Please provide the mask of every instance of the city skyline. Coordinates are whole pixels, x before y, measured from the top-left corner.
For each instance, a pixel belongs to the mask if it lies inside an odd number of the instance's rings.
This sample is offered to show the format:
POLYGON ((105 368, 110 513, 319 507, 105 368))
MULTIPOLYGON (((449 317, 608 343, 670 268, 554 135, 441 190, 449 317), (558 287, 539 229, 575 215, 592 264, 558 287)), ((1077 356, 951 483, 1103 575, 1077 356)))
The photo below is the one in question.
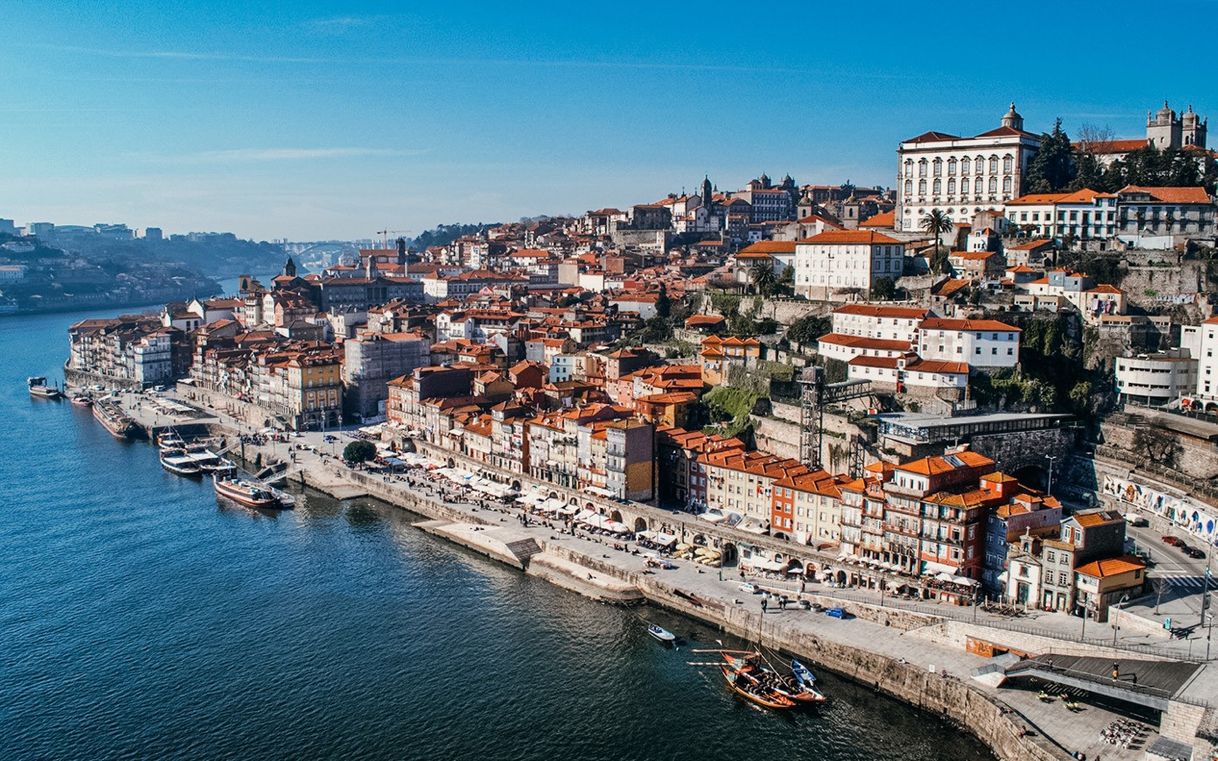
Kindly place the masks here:
MULTIPOLYGON (((1154 58, 1121 79, 1062 78, 1059 72, 1095 65, 1089 51, 1061 49, 1058 40, 1022 35, 1023 64, 973 53, 963 34, 957 55, 918 56, 917 44, 953 16, 950 8, 931 21, 910 18, 887 30, 834 10, 792 11, 788 22, 777 26, 769 16, 722 23, 722 15, 624 9, 611 19, 580 18, 573 12, 426 9, 388 13, 372 2, 342 8, 307 2, 273 15, 226 3, 206 3, 160 15, 151 4, 126 6, 123 16, 50 7, 18 7, 7 20, 13 41, 3 52, 0 159, 10 170, 0 189, 0 217, 85 224, 108 221, 175 230, 229 230, 254 239, 368 238, 384 228, 420 231, 441 223, 509 220, 540 214, 577 214, 591 208, 646 202, 694 185, 706 173, 723 189, 735 189, 762 172, 808 182, 894 186, 897 142, 930 129, 970 136, 993 127, 1013 99, 1033 132, 1049 129, 1058 115, 1073 135, 1083 123, 1108 126, 1121 138, 1142 135, 1146 111, 1163 102, 1209 114, 1202 74, 1154 58)), ((1120 11, 1101 17, 1054 7, 1059 27, 1087 23, 1098 39, 1115 30, 1120 11)), ((980 30, 999 27, 973 14, 980 30)))

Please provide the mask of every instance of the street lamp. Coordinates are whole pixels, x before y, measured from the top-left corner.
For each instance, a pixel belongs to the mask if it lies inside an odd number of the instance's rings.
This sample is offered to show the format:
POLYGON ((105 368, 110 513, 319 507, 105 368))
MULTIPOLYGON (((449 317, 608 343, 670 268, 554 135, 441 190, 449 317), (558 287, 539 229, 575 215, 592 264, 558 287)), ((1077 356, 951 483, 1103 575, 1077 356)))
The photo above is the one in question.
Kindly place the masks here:
POLYGON ((1129 595, 1125 594, 1117 605, 1113 610, 1112 624, 1113 630, 1113 647, 1116 648, 1117 636, 1119 628, 1116 614, 1121 610, 1121 606, 1125 604, 1129 599, 1129 595))
POLYGON ((1049 462, 1046 493, 1052 495, 1053 471, 1054 463, 1057 458, 1057 455, 1050 454, 1044 456, 1049 462))

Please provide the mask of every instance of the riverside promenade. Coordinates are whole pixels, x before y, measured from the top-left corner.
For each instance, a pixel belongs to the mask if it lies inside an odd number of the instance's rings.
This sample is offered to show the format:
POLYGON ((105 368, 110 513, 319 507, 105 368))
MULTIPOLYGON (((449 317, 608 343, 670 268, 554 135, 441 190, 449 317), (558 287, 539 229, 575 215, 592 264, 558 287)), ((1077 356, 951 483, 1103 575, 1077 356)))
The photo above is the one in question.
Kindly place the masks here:
MULTIPOLYGON (((840 590, 811 585, 804 596, 825 606, 844 605, 855 617, 843 621, 799 609, 761 611, 760 597, 742 593, 737 569, 717 570, 678 560, 676 570, 651 571, 629 542, 627 550, 613 549, 616 541, 543 523, 521 524, 518 509, 477 504, 422 478, 392 478, 349 468, 336 457, 343 443, 324 443, 320 434, 307 434, 286 444, 247 445, 246 460, 287 462, 289 479, 343 499, 367 495, 427 517, 419 528, 598 600, 621 601, 643 599, 685 614, 771 648, 792 653, 951 720, 973 732, 1004 759, 1067 759, 1080 752, 1088 758, 1123 759, 1143 758, 1144 748, 1124 750, 1102 742, 1100 732, 1118 716, 1091 705, 1074 714, 1058 701, 1042 703, 1032 691, 997 688, 992 681, 971 678, 977 669, 993 668, 993 660, 967 651, 959 623, 928 614, 859 599, 840 590)), ((222 412, 195 418, 192 422, 210 424, 229 434, 242 429, 222 412)), ((1214 695, 1212 667, 1193 681, 1200 694, 1214 695)), ((1051 644, 1035 652, 1052 652, 1051 644)))

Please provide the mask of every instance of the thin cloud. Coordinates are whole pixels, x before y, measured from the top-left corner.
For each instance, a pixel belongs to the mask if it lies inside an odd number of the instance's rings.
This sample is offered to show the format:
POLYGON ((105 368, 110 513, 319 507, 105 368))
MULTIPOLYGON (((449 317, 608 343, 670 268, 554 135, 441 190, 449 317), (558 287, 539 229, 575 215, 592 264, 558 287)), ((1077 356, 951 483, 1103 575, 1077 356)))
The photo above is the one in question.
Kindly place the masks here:
POLYGON ((199 164, 247 162, 303 161, 348 158, 416 156, 427 153, 427 149, 388 149, 353 147, 331 147, 297 148, 279 147, 277 148, 245 148, 207 151, 170 157, 148 157, 152 160, 199 164))
MULTIPOLYGON (((55 45, 34 45, 39 48, 83 55, 93 55, 113 58, 146 59, 209 62, 223 61, 239 63, 302 64, 337 66, 349 65, 456 66, 511 66, 553 68, 679 71, 733 73, 760 73, 801 75, 825 72, 820 70, 785 67, 679 62, 568 59, 564 60, 538 60, 491 58, 435 57, 377 57, 339 58, 243 54, 218 51, 111 49, 55 45)), ((911 79, 911 75, 901 73, 860 71, 851 73, 855 78, 872 79, 911 79)))
POLYGON ((333 17, 312 19, 304 22, 304 26, 315 31, 334 33, 347 31, 353 29, 368 27, 375 23, 379 17, 369 16, 352 16, 348 15, 333 17))

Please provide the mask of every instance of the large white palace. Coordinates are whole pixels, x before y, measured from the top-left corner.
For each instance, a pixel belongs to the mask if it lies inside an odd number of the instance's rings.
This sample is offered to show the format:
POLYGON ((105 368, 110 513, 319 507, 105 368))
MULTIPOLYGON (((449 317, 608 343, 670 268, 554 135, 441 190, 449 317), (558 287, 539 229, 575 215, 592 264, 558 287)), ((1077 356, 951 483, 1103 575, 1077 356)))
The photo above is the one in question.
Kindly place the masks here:
POLYGON ((1023 119, 1012 104, 997 128, 969 138, 931 131, 902 142, 898 149, 897 198, 895 229, 903 231, 918 231, 924 216, 933 209, 938 209, 957 222, 969 222, 977 212, 1001 209, 1005 202, 1022 194, 1022 184, 1029 161, 1040 146, 1041 136, 1023 131, 1023 119))

